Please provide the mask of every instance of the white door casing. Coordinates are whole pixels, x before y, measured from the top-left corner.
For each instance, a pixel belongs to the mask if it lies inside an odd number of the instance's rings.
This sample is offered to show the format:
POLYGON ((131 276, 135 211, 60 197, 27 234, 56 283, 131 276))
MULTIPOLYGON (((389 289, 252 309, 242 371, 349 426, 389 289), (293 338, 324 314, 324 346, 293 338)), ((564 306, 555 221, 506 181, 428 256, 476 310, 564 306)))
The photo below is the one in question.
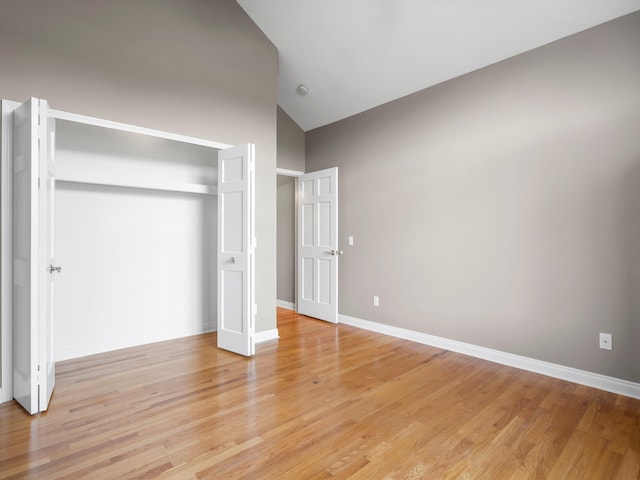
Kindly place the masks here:
POLYGON ((222 150, 218 153, 218 298, 217 341, 218 347, 246 356, 252 356, 255 352, 255 246, 255 147, 251 143, 222 150))
POLYGON ((338 169, 336 167, 299 176, 297 196, 298 205, 297 240, 297 308, 299 313, 334 323, 338 323, 338 256, 342 253, 338 249, 338 220, 337 216, 338 196, 338 169))
POLYGON ((32 98, 14 110, 13 117, 13 303, 14 322, 13 396, 30 414, 46 411, 54 387, 55 375, 53 359, 50 301, 49 275, 46 268, 49 264, 53 219, 48 220, 49 197, 53 195, 54 183, 48 181, 49 175, 53 175, 53 162, 48 160, 49 145, 47 113, 48 109, 46 101, 32 98))

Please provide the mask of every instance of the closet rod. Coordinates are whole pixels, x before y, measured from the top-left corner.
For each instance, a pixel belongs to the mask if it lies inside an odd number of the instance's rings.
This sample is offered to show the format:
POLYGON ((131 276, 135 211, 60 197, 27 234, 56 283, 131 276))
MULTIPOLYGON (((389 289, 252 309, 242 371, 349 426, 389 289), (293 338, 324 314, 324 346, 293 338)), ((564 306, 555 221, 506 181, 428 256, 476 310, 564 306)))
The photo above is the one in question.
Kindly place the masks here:
POLYGON ((94 179, 63 177, 56 177, 56 182, 83 184, 107 186, 128 188, 187 193, 209 195, 217 195, 217 187, 209 185, 184 183, 158 183, 126 181, 111 181, 94 179))

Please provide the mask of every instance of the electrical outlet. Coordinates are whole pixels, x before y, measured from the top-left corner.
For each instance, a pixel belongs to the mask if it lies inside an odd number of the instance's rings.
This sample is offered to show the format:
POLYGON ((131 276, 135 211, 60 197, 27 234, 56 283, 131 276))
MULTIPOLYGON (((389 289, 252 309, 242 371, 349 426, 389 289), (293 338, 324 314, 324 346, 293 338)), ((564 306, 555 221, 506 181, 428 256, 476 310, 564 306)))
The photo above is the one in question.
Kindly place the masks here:
POLYGON ((379 307, 379 297, 377 296, 373 296, 373 306, 378 307, 379 307))
POLYGON ((599 333, 599 347, 602 349, 608 350, 612 350, 612 335, 607 333, 599 333))

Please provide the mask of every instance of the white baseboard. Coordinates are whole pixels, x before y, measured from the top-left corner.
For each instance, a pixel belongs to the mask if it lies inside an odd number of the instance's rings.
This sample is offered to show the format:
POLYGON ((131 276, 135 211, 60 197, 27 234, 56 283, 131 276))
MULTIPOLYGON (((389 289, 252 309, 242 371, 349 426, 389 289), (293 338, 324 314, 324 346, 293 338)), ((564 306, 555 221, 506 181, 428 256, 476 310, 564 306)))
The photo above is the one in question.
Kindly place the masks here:
POLYGON ((296 310, 295 305, 295 303, 278 299, 277 302, 277 306, 283 308, 295 311, 296 310))
POLYGON ((436 347, 467 355, 501 364, 580 384, 638 399, 640 399, 640 384, 633 382, 534 359, 431 335, 397 327, 382 324, 345 315, 339 315, 340 323, 436 347))
POLYGON ((279 339, 279 333, 277 328, 274 329, 255 333, 255 344, 260 343, 268 341, 275 340, 279 339))
POLYGON ((57 362, 116 350, 169 340, 216 331, 217 327, 217 323, 206 323, 176 330, 165 332, 156 333, 109 339, 103 341, 61 348, 55 352, 55 361, 57 362))

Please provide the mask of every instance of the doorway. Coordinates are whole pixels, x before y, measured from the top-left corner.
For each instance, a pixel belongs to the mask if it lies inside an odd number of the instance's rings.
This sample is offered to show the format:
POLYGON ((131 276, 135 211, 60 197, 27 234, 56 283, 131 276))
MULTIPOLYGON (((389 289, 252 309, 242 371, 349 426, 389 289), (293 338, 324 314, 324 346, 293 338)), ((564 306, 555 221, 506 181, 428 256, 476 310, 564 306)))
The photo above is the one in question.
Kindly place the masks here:
POLYGON ((338 259, 344 252, 338 248, 338 169, 334 167, 316 172, 306 173, 279 170, 278 183, 278 305, 303 314, 334 323, 338 323, 338 259), (287 176, 296 177, 288 180, 287 176), (289 298, 295 299, 292 303, 289 298))
POLYGON ((277 306, 295 311, 296 296, 296 180, 294 176, 278 174, 277 179, 277 306))

